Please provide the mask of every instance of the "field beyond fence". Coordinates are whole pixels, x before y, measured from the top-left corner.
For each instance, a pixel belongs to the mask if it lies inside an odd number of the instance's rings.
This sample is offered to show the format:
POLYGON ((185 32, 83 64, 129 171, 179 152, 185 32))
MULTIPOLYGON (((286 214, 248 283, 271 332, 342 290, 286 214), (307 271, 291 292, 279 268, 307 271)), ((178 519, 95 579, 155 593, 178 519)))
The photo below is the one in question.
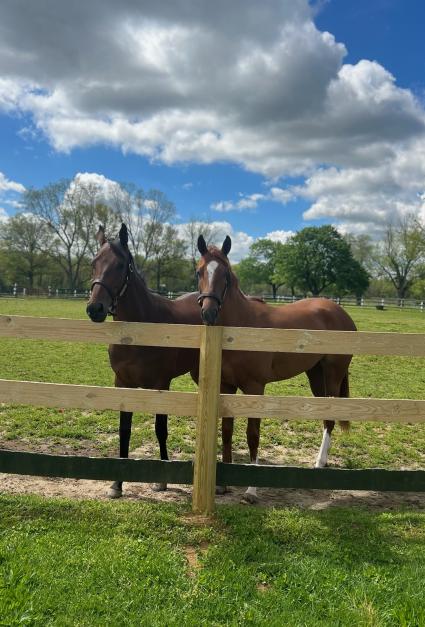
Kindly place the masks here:
POLYGON ((209 513, 213 511, 215 483, 275 487, 425 491, 425 471, 392 471, 376 469, 352 470, 318 469, 232 464, 217 464, 217 428, 220 415, 273 417, 285 420, 336 420, 402 422, 406 423, 425 422, 425 401, 393 399, 284 397, 220 394, 221 355, 223 350, 279 351, 286 352, 425 356, 425 334, 262 329, 116 322, 97 325, 89 321, 2 315, 0 319, 0 336, 7 337, 72 341, 107 344, 190 347, 200 349, 200 376, 198 393, 104 387, 21 381, 0 380, 0 401, 9 403, 51 407, 133 411, 140 410, 184 416, 197 416, 195 462, 167 462, 156 460, 111 459, 58 456, 6 451, 0 452, 0 471, 26 474, 152 482, 193 483, 193 507, 196 512, 209 513))
MULTIPOLYGON (((345 307, 350 307, 355 306, 369 308, 374 308, 378 310, 391 309, 415 309, 423 312, 425 309, 425 297, 418 299, 374 296, 362 297, 357 297, 352 295, 338 296, 333 295, 328 297, 333 301, 345 307)), ((31 289, 14 284, 3 288, 0 292, 0 297, 7 298, 29 298, 33 297, 51 299, 78 299, 87 299, 89 295, 89 289, 45 288, 31 288, 31 289)), ((304 295, 289 295, 277 294, 275 299, 270 293, 265 294, 252 294, 271 304, 288 304, 307 297, 304 295)), ((176 292, 168 290, 163 290, 161 294, 171 299, 177 298, 187 292, 176 292)))

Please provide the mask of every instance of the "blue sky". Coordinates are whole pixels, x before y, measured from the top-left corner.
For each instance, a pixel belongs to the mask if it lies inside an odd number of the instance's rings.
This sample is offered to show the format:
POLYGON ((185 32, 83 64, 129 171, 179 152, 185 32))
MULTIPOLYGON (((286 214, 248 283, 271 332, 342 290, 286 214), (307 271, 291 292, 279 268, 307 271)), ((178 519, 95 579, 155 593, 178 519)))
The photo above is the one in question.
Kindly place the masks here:
POLYGON ((114 181, 132 182, 146 189, 159 188, 175 203, 179 224, 193 217, 217 223, 220 236, 229 231, 234 241, 234 259, 244 255, 255 238, 269 236, 280 240, 306 225, 333 223, 343 232, 369 233, 378 238, 387 225, 409 212, 425 216, 425 45, 423 35, 425 4, 422 0, 327 0, 310 5, 306 0, 243 0, 208 2, 189 0, 124 2, 100 1, 67 3, 9 0, 0 5, 0 207, 3 218, 15 213, 23 187, 41 187, 62 177, 73 178, 79 171, 99 174, 114 181))

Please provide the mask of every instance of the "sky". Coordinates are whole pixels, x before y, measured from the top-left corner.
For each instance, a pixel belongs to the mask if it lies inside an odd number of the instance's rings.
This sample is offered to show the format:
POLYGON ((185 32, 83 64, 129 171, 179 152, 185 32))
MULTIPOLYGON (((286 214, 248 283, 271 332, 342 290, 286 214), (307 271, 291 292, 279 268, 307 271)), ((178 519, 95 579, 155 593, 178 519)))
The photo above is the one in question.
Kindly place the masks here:
POLYGON ((146 190, 160 188, 175 205, 177 225, 194 218, 215 224, 220 238, 230 233, 233 241, 231 259, 238 261, 258 237, 282 240, 305 226, 333 224, 343 233, 366 233, 378 239, 387 226, 410 212, 425 218, 425 2, 421 0, 301 0, 160 0, 76 0, 67 3, 54 0, 2 0, 0 7, 0 219, 22 210, 22 192, 29 187, 41 188, 51 182, 81 174, 98 181, 132 182, 146 190))

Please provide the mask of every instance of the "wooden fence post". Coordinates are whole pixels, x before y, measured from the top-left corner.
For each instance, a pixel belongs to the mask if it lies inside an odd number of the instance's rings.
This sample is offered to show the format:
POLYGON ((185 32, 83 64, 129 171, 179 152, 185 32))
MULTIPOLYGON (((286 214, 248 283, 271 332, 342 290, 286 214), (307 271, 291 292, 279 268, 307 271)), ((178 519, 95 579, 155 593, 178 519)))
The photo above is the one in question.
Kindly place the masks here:
POLYGON ((218 421, 219 415, 223 328, 219 326, 203 326, 201 332, 197 423, 194 468, 192 510, 198 514, 209 515, 214 511, 215 499, 217 440, 218 421))

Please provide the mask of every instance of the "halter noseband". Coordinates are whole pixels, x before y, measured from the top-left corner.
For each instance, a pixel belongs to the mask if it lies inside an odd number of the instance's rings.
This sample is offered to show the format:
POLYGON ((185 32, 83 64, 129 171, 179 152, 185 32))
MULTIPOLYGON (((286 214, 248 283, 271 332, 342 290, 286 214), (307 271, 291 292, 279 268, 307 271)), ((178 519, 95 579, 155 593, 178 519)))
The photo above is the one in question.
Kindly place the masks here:
POLYGON ((231 279, 230 272, 228 269, 225 276, 226 280, 225 288, 221 297, 214 292, 201 292, 197 299, 198 303, 202 308, 204 298, 209 298, 214 299, 217 303, 219 311, 223 304, 227 291, 231 284, 231 279))
POLYGON ((116 296, 114 296, 109 287, 101 280, 96 279, 92 282, 91 287, 92 292, 94 285, 99 285, 105 289, 111 299, 111 304, 108 310, 108 315, 115 315, 118 302, 125 292, 128 286, 131 275, 134 271, 134 264, 133 259, 131 253, 129 253, 126 276, 123 284, 121 288, 116 296))

